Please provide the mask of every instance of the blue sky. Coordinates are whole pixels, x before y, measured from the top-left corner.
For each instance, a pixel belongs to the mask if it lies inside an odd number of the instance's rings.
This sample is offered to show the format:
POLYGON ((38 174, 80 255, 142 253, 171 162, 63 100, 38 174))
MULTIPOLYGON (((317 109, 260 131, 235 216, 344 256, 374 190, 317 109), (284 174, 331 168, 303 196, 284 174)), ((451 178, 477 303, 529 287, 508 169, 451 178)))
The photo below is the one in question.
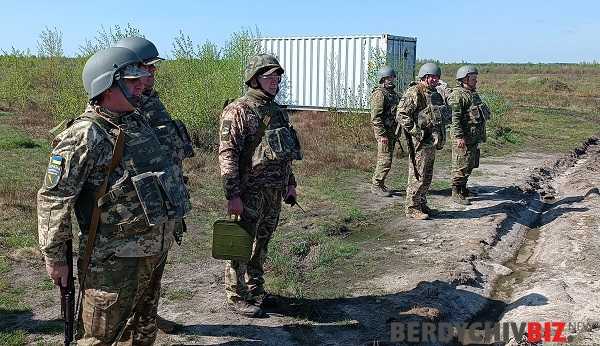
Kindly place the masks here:
POLYGON ((432 58, 447 62, 575 62, 600 60, 600 1, 557 1, 553 0, 455 1, 356 1, 352 0, 275 2, 253 1, 150 0, 134 2, 108 0, 96 1, 2 0, 0 27, 0 48, 7 50, 13 46, 19 49, 31 49, 35 54, 39 35, 45 26, 59 28, 63 34, 63 45, 67 55, 74 55, 84 40, 93 38, 102 25, 108 27, 130 23, 156 43, 162 55, 170 55, 173 39, 181 29, 197 44, 207 40, 222 45, 232 33, 243 28, 258 28, 262 36, 294 36, 372 34, 388 33, 397 35, 417 37, 417 58, 432 58))

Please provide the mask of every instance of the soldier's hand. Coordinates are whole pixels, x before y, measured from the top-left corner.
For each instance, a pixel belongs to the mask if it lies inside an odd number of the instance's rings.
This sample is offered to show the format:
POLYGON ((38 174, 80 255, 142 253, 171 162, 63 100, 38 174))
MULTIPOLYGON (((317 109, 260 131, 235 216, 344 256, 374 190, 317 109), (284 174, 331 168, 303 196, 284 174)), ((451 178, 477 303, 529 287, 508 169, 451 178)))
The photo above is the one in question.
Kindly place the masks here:
POLYGON ((68 283, 68 275, 69 269, 66 264, 59 264, 51 262, 46 259, 46 269, 49 276, 51 278, 55 285, 58 285, 62 287, 67 287, 68 283))
POLYGON ((243 204, 241 198, 238 196, 228 200, 228 206, 227 204, 228 214, 231 215, 236 215, 241 216, 244 208, 243 209, 243 204))
POLYGON ((462 138, 460 138, 456 140, 457 147, 461 149, 464 149, 466 147, 466 143, 464 139, 462 138))
POLYGON ((381 144, 384 145, 388 145, 388 138, 386 137, 381 137, 380 140, 381 144))
POLYGON ((289 185, 284 199, 285 203, 291 204, 287 202, 289 201, 293 201, 295 202, 297 198, 297 193, 294 185, 289 185))

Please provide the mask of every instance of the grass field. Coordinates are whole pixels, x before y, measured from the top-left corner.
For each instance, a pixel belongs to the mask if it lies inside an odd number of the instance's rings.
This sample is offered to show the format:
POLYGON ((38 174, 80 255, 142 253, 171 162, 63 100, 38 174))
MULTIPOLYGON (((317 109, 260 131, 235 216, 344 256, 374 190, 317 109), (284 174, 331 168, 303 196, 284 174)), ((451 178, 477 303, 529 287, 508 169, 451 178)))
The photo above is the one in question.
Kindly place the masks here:
MULTIPOLYGON (((336 297, 348 294, 346 278, 372 275, 381 259, 370 257, 366 250, 370 241, 386 236, 377 231, 377 226, 403 211, 402 203, 370 208, 361 203, 369 182, 375 160, 375 145, 368 116, 363 114, 348 114, 303 112, 292 114, 292 120, 302 139, 305 159, 293 165, 299 182, 300 203, 307 213, 284 206, 280 228, 271 243, 268 263, 267 286, 273 292, 292 297, 336 297)), ((48 305, 57 303, 56 292, 44 275, 43 263, 37 248, 36 212, 35 195, 42 181, 49 154, 51 137, 46 133, 57 121, 34 107, 15 113, 8 105, 0 105, 0 148, 3 154, 0 163, 0 321, 0 345, 18 345, 36 340, 28 339, 29 330, 10 327, 18 317, 32 313, 32 304, 38 304, 41 296, 48 305)), ((480 66, 480 89, 484 95, 491 95, 505 110, 495 129, 501 129, 483 147, 483 156, 502 156, 518 152, 566 152, 591 135, 600 133, 600 92, 595 86, 600 85, 600 70, 584 65, 494 65, 480 66)), ((215 152, 207 149, 198 149, 197 156, 184 163, 189 177, 194 209, 189 221, 194 231, 187 234, 179 256, 169 261, 179 263, 190 263, 210 256, 211 223, 224 214, 224 200, 215 152)), ((406 183, 406 157, 395 160, 389 180, 391 187, 403 190, 406 183)), ((449 172, 450 144, 437 157, 436 172, 449 172)), ((185 300, 191 293, 186 290, 172 290, 164 293, 169 300, 185 300)), ((445 65, 443 79, 450 82, 457 65, 445 65)), ((449 181, 440 179, 433 182, 432 190, 449 189, 449 181)), ((59 326, 47 325, 48 333, 60 332, 59 326)))

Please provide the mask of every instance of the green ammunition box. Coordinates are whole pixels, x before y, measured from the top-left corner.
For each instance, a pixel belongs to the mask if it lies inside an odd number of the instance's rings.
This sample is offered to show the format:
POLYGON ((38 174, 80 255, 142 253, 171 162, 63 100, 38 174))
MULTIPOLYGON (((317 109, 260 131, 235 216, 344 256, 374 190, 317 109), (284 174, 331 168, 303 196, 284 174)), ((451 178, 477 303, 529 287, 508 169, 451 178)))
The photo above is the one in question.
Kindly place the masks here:
POLYGON ((238 222, 227 219, 218 219, 213 225, 213 232, 212 255, 214 259, 232 260, 236 260, 245 262, 249 261, 251 255, 253 243, 253 238, 238 222))

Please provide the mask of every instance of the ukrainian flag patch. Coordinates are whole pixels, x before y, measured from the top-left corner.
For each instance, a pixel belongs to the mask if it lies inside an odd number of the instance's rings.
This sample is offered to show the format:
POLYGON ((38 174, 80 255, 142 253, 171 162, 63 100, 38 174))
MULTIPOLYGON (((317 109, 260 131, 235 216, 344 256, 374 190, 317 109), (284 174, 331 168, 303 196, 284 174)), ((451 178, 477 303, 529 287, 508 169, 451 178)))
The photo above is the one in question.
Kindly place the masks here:
POLYGON ((58 184, 62 175, 63 171, 63 167, 64 159, 62 156, 56 155, 51 156, 47 171, 45 178, 45 185, 47 189, 51 189, 55 188, 58 184))

